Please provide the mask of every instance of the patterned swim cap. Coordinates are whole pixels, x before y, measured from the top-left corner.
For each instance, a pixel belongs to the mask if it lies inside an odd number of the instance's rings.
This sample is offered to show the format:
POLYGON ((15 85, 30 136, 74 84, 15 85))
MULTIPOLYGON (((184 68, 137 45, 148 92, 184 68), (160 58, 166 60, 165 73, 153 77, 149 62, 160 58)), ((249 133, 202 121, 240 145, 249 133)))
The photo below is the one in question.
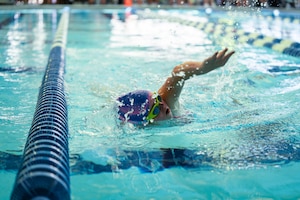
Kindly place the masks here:
POLYGON ((135 124, 144 125, 148 123, 147 118, 150 108, 151 108, 149 104, 152 97, 152 93, 150 91, 144 90, 138 90, 126 94, 122 96, 120 96, 117 100, 117 105, 118 109, 119 119, 123 121, 128 122, 135 124))

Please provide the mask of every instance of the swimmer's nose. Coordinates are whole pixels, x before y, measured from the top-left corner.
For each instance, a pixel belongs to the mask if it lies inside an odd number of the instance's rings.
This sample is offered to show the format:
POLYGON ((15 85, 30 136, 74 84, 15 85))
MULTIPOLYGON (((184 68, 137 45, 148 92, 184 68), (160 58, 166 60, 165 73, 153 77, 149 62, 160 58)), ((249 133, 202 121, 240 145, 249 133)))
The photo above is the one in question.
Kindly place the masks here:
POLYGON ((168 107, 166 110, 166 114, 167 116, 170 112, 170 109, 168 107))

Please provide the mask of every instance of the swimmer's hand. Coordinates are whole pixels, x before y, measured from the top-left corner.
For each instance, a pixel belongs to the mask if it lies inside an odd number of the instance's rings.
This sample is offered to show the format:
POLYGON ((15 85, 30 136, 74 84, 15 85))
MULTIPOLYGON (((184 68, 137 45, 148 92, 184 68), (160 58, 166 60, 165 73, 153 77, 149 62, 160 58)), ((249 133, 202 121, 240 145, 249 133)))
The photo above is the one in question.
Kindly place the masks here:
POLYGON ((203 61, 202 62, 190 61, 185 62, 175 67, 172 74, 174 76, 179 76, 185 80, 186 80, 195 75, 198 75, 205 74, 216 69, 225 65, 229 59, 234 53, 234 51, 227 53, 228 49, 226 48, 216 53, 214 53, 214 54, 203 61))
POLYGON ((202 70, 203 74, 211 71, 220 67, 224 66, 232 55, 236 52, 232 51, 228 53, 227 54, 228 49, 226 48, 222 50, 222 51, 214 53, 212 56, 208 58, 203 61, 203 65, 202 70))

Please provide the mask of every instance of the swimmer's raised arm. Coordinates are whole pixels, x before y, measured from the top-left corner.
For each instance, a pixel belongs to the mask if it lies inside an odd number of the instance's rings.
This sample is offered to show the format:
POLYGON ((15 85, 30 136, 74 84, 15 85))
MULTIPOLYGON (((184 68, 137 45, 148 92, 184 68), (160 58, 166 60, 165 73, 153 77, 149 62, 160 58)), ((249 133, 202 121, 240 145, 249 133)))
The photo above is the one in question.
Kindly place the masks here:
POLYGON ((167 103, 171 110, 175 108, 175 104, 178 100, 185 81, 192 77, 196 75, 200 75, 205 74, 209 72, 225 65, 229 59, 234 53, 234 51, 228 52, 227 47, 221 51, 215 53, 210 57, 201 62, 192 61, 188 61, 174 67, 171 77, 168 77, 164 84, 161 87, 158 92, 162 99, 167 103))

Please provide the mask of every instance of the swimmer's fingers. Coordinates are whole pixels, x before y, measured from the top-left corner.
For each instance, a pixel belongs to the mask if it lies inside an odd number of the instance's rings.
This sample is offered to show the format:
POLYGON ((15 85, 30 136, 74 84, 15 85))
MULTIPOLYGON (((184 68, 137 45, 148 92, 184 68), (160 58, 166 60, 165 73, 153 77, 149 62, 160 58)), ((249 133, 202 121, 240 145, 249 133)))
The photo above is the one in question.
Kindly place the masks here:
POLYGON ((218 52, 217 57, 218 59, 222 59, 228 50, 228 48, 226 48, 218 52))
POLYGON ((223 59, 224 65, 226 64, 229 59, 235 52, 236 51, 232 51, 228 53, 229 54, 224 55, 223 59))
POLYGON ((234 51, 232 51, 228 53, 227 54, 228 49, 226 48, 224 49, 217 54, 217 57, 218 65, 221 66, 225 65, 229 59, 234 53, 234 51))
POLYGON ((214 53, 210 58, 212 60, 216 60, 217 57, 219 53, 218 51, 214 53))

